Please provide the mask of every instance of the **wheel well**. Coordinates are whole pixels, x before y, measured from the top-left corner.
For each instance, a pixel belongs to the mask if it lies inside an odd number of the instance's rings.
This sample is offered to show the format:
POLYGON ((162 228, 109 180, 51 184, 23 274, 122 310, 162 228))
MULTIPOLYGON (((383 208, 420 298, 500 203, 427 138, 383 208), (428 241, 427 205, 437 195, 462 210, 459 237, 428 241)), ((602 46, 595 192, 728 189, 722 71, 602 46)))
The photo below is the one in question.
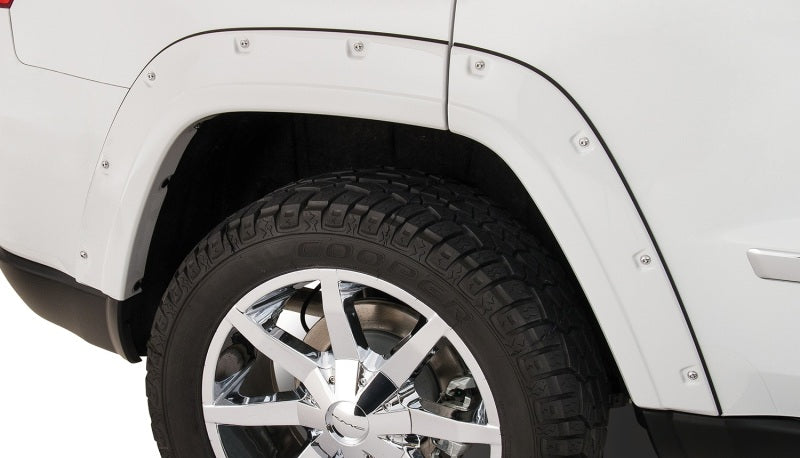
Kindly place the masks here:
MULTIPOLYGON (((215 226, 226 217, 270 192, 299 179, 337 170, 383 167, 418 170, 456 180, 476 188, 503 207, 567 265, 555 238, 520 180, 501 158, 484 146, 470 139, 447 131, 387 122, 333 116, 283 113, 229 113, 219 115, 202 123, 183 155, 175 172, 163 185, 169 189, 159 214, 148 253, 144 277, 139 285, 141 292, 130 309, 132 330, 137 350, 144 356, 155 311, 170 280, 187 253, 215 226)), ((608 348, 605 352, 616 393, 626 392, 608 348)), ((594 324, 601 341, 606 342, 598 325, 594 324)))

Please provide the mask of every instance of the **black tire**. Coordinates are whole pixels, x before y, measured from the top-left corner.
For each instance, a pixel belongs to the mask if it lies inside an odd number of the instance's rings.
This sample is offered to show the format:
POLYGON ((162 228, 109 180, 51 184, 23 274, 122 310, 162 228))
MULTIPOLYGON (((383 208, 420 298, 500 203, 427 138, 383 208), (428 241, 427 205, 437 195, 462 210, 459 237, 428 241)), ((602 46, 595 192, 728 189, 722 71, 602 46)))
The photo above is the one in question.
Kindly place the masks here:
POLYGON ((429 304, 462 337, 488 378, 500 415, 504 456, 601 456, 608 416, 609 386, 600 346, 579 288, 557 260, 508 215, 471 188, 419 173, 380 170, 330 174, 298 182, 272 193, 227 219, 191 252, 175 274, 155 318, 148 347, 147 392, 154 436, 163 457, 191 457, 212 456, 201 409, 200 379, 208 345, 223 316, 244 293, 276 275, 307 267, 339 267, 364 272, 394 283, 429 304), (398 262, 447 293, 444 301, 410 277, 388 267, 398 262), (319 250, 298 257, 298 244, 317 240, 344 250, 319 250), (382 259, 370 265, 359 261, 358 254, 364 248, 381 254, 382 259))

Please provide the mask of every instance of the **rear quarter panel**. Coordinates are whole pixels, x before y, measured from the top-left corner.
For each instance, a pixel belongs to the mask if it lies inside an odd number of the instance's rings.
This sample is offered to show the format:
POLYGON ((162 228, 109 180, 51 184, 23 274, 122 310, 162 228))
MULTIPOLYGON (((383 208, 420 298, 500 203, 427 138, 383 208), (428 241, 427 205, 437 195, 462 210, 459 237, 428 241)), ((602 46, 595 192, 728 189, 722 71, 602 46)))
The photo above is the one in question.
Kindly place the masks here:
POLYGON ((675 279, 705 357, 725 414, 800 416, 800 400, 795 393, 800 380, 800 338, 798 333, 800 284, 756 278, 745 256, 750 247, 800 252, 799 182, 795 175, 800 169, 800 143, 797 138, 800 98, 800 9, 796 2, 775 0, 758 3, 743 1, 581 1, 559 2, 507 0, 459 0, 454 41, 491 50, 529 63, 559 82, 579 102, 608 144, 643 211, 675 279))

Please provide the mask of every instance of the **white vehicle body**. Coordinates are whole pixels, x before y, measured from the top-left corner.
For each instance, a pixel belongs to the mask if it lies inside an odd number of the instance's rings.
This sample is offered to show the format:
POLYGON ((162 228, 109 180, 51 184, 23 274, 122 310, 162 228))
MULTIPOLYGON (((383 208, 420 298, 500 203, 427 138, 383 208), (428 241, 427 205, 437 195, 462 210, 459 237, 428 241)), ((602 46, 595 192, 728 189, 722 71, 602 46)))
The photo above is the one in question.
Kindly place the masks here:
POLYGON ((800 252, 796 198, 800 188, 790 171, 800 168, 795 135, 800 89, 796 82, 800 36, 800 10, 790 1, 777 1, 756 9, 744 2, 673 2, 669 4, 519 1, 337 2, 211 2, 165 1, 152 8, 138 3, 19 1, 0 14, 0 246, 18 256, 58 270, 118 301, 134 296, 145 267, 147 249, 165 193, 160 184, 173 173, 199 121, 221 113, 253 111, 322 114, 396 122, 452 131, 482 143, 503 159, 521 180, 558 240, 593 309, 634 403, 639 407, 705 414, 800 417, 797 312, 798 283, 758 278, 746 257, 750 248, 800 252))

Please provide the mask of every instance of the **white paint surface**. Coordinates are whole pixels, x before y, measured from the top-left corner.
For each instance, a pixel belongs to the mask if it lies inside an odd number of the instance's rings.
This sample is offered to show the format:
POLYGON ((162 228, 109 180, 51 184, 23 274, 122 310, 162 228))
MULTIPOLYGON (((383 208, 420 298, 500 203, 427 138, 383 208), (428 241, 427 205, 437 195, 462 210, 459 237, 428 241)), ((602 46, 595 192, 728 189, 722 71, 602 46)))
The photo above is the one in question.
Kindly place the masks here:
POLYGON ((161 0, 157 2, 110 2, 106 0, 84 0, 77 2, 65 2, 58 0, 17 1, 12 10, 18 54, 23 62, 95 80, 127 87, 132 84, 144 65, 158 53, 175 41, 190 35, 211 30, 238 28, 296 27, 380 32, 414 36, 448 41, 451 0, 412 0, 375 2, 367 0, 301 0, 297 1, 263 0, 161 0))

